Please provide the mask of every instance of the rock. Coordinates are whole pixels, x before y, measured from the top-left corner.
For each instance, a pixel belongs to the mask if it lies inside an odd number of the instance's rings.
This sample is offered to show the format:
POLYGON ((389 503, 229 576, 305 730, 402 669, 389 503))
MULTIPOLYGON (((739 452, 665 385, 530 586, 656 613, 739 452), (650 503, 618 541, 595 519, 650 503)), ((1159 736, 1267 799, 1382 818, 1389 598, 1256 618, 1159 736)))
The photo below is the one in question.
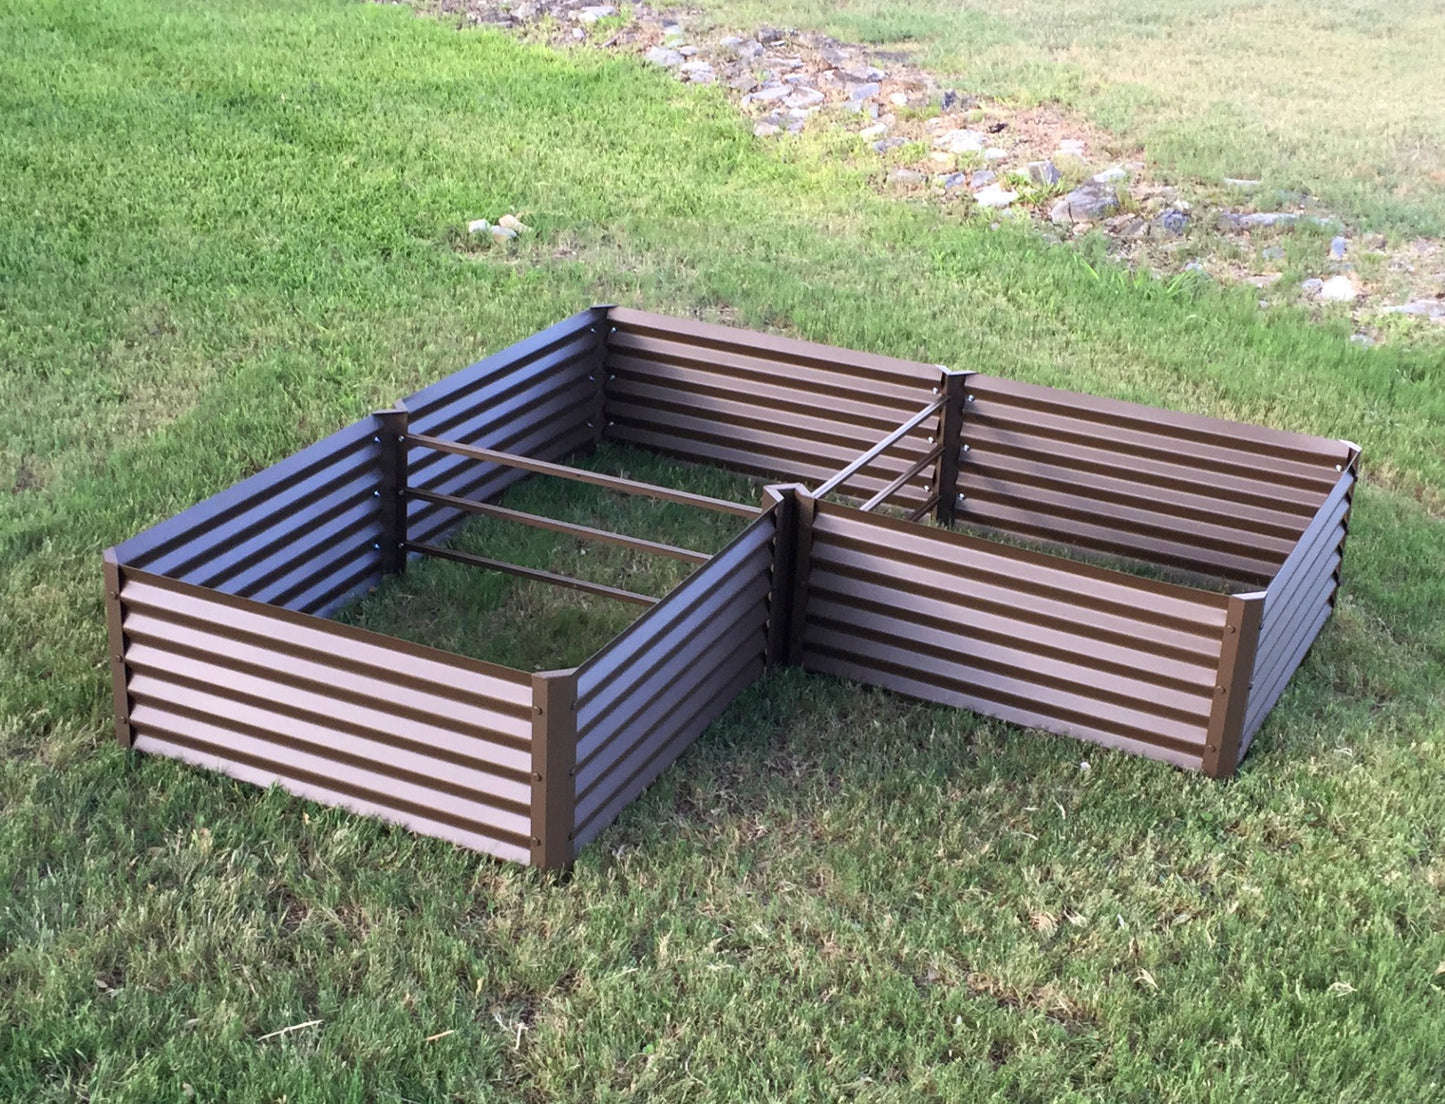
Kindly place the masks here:
POLYGON ((522 222, 514 216, 510 214, 505 214, 498 221, 499 226, 512 231, 517 234, 530 233, 532 228, 522 222))
POLYGON ((664 47, 658 46, 648 50, 645 56, 647 62, 664 67, 669 68, 682 65, 684 58, 678 51, 664 47))
POLYGON ((675 46, 686 41, 686 36, 681 25, 674 22, 669 22, 662 25, 664 45, 675 46))
POLYGON ((1332 259, 1339 260, 1344 259, 1348 246, 1347 239, 1342 236, 1336 236, 1331 239, 1329 254, 1332 259))
POLYGON ((1064 139, 1059 142, 1058 152, 1078 158, 1083 160, 1085 152, 1085 144, 1082 140, 1074 139, 1064 139))
POLYGON ((753 132, 755 136, 764 138, 776 135, 781 129, 780 125, 774 122, 767 120, 762 120, 754 124, 753 132))
POLYGON ((746 40, 738 36, 727 36, 719 40, 718 45, 725 49, 735 51, 737 47, 741 46, 746 40))
POLYGON ((1006 207, 1013 203, 1018 197, 1018 193, 1008 190, 997 184, 991 184, 974 193, 974 200, 982 207, 998 209, 1006 207))
POLYGON ((781 44, 787 39, 784 31, 765 26, 758 29, 756 36, 757 41, 766 46, 781 44))
POLYGON ((1350 342, 1366 348, 1372 347, 1375 343, 1375 339, 1365 332, 1355 332, 1349 338, 1350 342))
POLYGON ((1301 290, 1304 294, 1312 296, 1316 294, 1323 287, 1324 281, 1318 278, 1309 278, 1301 282, 1301 290))
POLYGON ((887 176, 888 183, 902 185, 919 185, 925 182, 926 178, 923 173, 909 169, 899 168, 891 171, 887 176))
POLYGON ((965 101, 972 99, 961 96, 955 89, 948 89, 943 92, 939 107, 943 113, 952 113, 956 111, 965 109, 965 101))
POLYGON ((1181 235, 1186 231, 1190 217, 1182 211, 1175 208, 1170 208, 1161 212, 1154 221, 1154 225, 1166 232, 1173 235, 1181 235))
POLYGON ((1093 183, 1106 184, 1112 183, 1126 179, 1128 174, 1126 170, 1119 166, 1114 166, 1095 174, 1092 178, 1093 183))
POLYGON ((1348 276, 1338 275, 1324 282, 1316 294, 1317 299, 1328 302, 1354 302, 1358 295, 1357 289, 1348 276))
POLYGON ((987 145, 987 138, 982 132, 966 129, 952 129, 940 134, 934 141, 934 146, 951 153, 981 153, 987 145))
POLYGON ((968 174, 961 172, 955 172, 946 175, 940 178, 939 182, 945 190, 950 190, 955 188, 962 187, 968 184, 968 174))
POLYGON ((1044 186, 1053 186, 1061 180, 1061 173, 1051 160, 1029 162, 1026 167, 1028 174, 1033 181, 1044 186))
POLYGON ((1422 317, 1433 319, 1445 319, 1445 302, 1437 300, 1414 300, 1403 304, 1381 308, 1381 313, 1397 314, 1422 317))
POLYGON ((1264 288, 1270 286, 1279 281, 1282 277, 1282 273, 1269 273, 1246 277, 1243 282, 1254 286, 1258 288, 1264 288))
POLYGON ((491 225, 487 219, 477 219, 469 222, 467 227, 469 235, 477 235, 489 231, 491 225))
POLYGON ((704 62, 687 62, 678 70, 691 82, 699 84, 711 84, 715 82, 716 76, 712 66, 704 62))
POLYGON ((1118 208, 1119 200, 1113 189, 1106 185, 1090 182, 1074 190, 1054 205, 1050 212, 1050 220, 1057 224, 1097 221, 1118 208))
POLYGON ((784 102, 789 108, 799 109, 815 107, 823 103, 825 99, 824 94, 814 89, 799 88, 785 98, 784 102))
POLYGON ((699 52, 697 46, 688 45, 678 46, 678 52, 686 58, 692 58, 699 52))
POLYGON ((1299 221, 1300 215, 1286 212, 1264 212, 1245 214, 1224 211, 1220 216, 1221 229, 1231 230, 1251 229, 1293 225, 1299 221))
POLYGON ((573 29, 572 34, 572 38, 579 41, 584 40, 586 36, 585 32, 581 27, 573 29))
POLYGON ((983 155, 985 160, 991 162, 996 162, 1004 160, 1009 156, 1007 151, 996 147, 991 147, 984 150, 983 155))
POLYGON ((954 155, 941 151, 932 151, 929 156, 930 161, 941 166, 946 165, 952 165, 955 160, 954 155))
POLYGON ((792 90, 789 86, 782 84, 768 84, 743 98, 744 104, 751 103, 767 103, 782 100, 790 94, 792 90))
POLYGON ((594 24, 601 19, 615 15, 617 10, 613 5, 606 4, 602 5, 591 5, 583 7, 576 12, 576 18, 581 22, 588 25, 594 24))
POLYGON ((877 138, 887 133, 889 126, 885 123, 875 123, 857 132, 861 138, 868 139, 877 138))
POLYGON ((500 243, 505 243, 515 240, 518 236, 517 232, 509 228, 499 225, 491 227, 490 232, 493 240, 500 243))
POLYGON ((997 179, 997 173, 989 169, 983 169, 977 171, 973 174, 971 183, 974 188, 979 188, 994 183, 997 179))
POLYGON ((1223 177, 1223 183, 1227 186, 1239 189, 1251 189, 1256 188, 1261 184, 1261 180, 1257 179, 1237 178, 1223 177))
POLYGON ((873 143, 873 149, 880 153, 884 153, 907 144, 907 139, 901 136, 894 136, 873 143))
POLYGON ((1283 248, 1279 246, 1268 246, 1262 252, 1262 257, 1267 260, 1282 260, 1285 256, 1285 252, 1283 248))
POLYGON ((861 84, 850 84, 847 91, 848 101, 859 103, 878 94, 881 90, 881 85, 875 81, 861 84))

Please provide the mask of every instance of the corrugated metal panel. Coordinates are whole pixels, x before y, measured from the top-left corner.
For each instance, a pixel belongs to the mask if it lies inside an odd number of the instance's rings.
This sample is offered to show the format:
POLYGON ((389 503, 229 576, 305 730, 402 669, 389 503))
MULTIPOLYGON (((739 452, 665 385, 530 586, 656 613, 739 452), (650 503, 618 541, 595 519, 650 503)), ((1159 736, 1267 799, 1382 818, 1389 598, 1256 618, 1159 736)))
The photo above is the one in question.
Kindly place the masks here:
POLYGON ((1356 476, 1352 463, 1343 473, 1267 589, 1244 728, 1241 756, 1288 684, 1331 612, 1339 582, 1349 513, 1356 476))
POLYGON ((211 591, 149 573, 122 568, 121 598, 130 723, 138 750, 173 756, 262 786, 275 783, 300 796, 365 813, 513 861, 528 862, 531 828, 532 676, 211 591))
POLYGON ((226 593, 248 597, 292 610, 325 615, 380 580, 379 518, 374 497, 378 453, 373 422, 368 418, 332 435, 138 535, 115 549, 120 563, 226 593))
POLYGON ((803 666, 1197 769, 1201 764, 1221 652, 1227 602, 1224 596, 1139 578, 820 502, 813 522, 803 647, 803 666))
MULTIPOLYGON (((600 428, 588 425, 599 416, 601 354, 605 308, 591 308, 499 352, 404 399, 411 432, 546 460, 557 460, 596 440, 600 428)), ((493 497, 527 473, 429 450, 413 450, 409 459, 408 486, 480 500, 493 497)), ((455 509, 415 500, 410 505, 408 523, 410 540, 436 541, 464 517, 455 509)))
MULTIPOLYGON (((607 436, 687 459, 749 473, 815 484, 828 478, 924 406, 940 387, 941 367, 614 307, 609 314, 606 400, 607 436)), ((923 458, 932 442, 926 431, 904 440, 848 483, 847 493, 865 498, 879 491, 923 458)), ((894 504, 914 508, 926 500, 927 470, 889 500, 894 504)))
POLYGON ((766 652, 775 510, 768 512, 577 671, 576 845, 592 838, 671 763, 762 673, 766 652))
POLYGON ((1347 461, 1349 444, 1142 406, 975 374, 968 382, 962 437, 967 449, 961 456, 958 519, 1030 539, 1054 541, 1165 566, 1175 566, 1252 584, 1269 581, 1334 484, 1339 466, 1347 461))

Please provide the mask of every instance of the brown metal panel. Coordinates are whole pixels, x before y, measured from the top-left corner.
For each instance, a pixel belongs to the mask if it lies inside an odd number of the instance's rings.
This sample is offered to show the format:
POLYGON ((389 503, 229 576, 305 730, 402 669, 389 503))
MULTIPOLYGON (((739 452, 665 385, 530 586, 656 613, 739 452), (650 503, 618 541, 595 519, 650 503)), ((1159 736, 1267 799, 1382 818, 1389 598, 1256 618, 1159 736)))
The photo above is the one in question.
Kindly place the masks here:
POLYGON ((404 571, 406 560, 405 545, 407 538, 408 413, 403 406, 373 413, 377 426, 376 442, 380 450, 376 496, 379 517, 381 568, 383 574, 394 575, 404 571))
POLYGON ((1231 596, 1222 645, 1213 705, 1210 714, 1202 767, 1205 773, 1214 778, 1226 777, 1234 773, 1240 758, 1244 724, 1265 597, 1263 591, 1249 594, 1231 596))
POLYGON ((129 721, 130 709, 128 687, 128 671, 125 660, 126 643, 123 626, 122 577, 114 548, 107 548, 103 554, 103 580, 105 591, 104 601, 106 614, 109 661, 113 698, 113 710, 117 743, 124 748, 131 747, 134 741, 134 733, 129 721))
POLYGON ((574 832, 576 801, 575 769, 577 742, 577 669, 538 673, 533 679, 534 696, 532 801, 531 818, 531 864, 541 868, 554 870, 568 867, 575 859, 574 832))
POLYGON ((771 572, 771 586, 768 603, 768 632, 767 663, 771 666, 787 662, 789 653, 789 637, 793 619, 796 561, 798 546, 798 509, 795 485, 769 485, 763 491, 763 506, 774 510, 775 526, 771 572))
POLYGON ((1288 461, 1317 462, 1330 465, 1347 462, 1350 445, 1346 442, 1292 433, 1261 426, 1213 418, 979 374, 969 383, 972 389, 1041 411, 1087 418, 1097 424, 1165 433, 1180 440, 1245 448, 1260 455, 1288 461))
POLYGON ((791 586, 791 623, 788 630, 786 663, 796 666, 803 662, 804 635, 810 583, 814 566, 813 549, 813 534, 817 511, 817 500, 805 489, 799 486, 794 493, 796 503, 793 575, 791 586))

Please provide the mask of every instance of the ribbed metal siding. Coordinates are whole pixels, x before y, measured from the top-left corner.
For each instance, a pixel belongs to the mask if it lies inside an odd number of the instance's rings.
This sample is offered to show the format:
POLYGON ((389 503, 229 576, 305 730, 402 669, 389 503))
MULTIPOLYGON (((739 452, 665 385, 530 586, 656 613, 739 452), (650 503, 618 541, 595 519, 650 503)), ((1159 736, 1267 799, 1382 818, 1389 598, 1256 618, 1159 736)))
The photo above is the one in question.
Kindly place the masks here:
POLYGON ((967 497, 958 504, 957 519, 1026 538, 1053 541, 1166 566, 1177 566, 1250 584, 1269 581, 1331 489, 1349 450, 1346 443, 1174 412, 975 374, 969 378, 961 438, 967 447, 960 461, 960 488, 967 497))
MULTIPOLYGON (((748 473, 817 484, 839 470, 935 398, 942 374, 938 365, 891 358, 615 307, 609 313, 606 398, 607 436, 680 457, 748 473)), ((929 432, 921 430, 869 466, 843 489, 850 495, 868 498, 927 454, 929 432)), ((926 471, 889 500, 897 506, 918 506, 927 497, 922 488, 931 474, 926 471)))
POLYGON ((770 511, 639 619, 626 632, 580 668, 577 674, 576 840, 578 847, 594 836, 670 764, 762 673, 765 658, 775 514, 770 511))
MULTIPOLYGON (((600 428, 587 424, 599 417, 601 351, 605 308, 591 308, 507 348, 404 399, 412 432, 546 460, 558 460, 595 440, 600 428)), ((409 454, 408 486, 482 500, 493 497, 527 473, 419 448, 409 454)), ((410 540, 435 541, 463 517, 457 510, 415 500, 409 505, 408 522, 410 540)))
POLYGON ((1220 656, 1227 600, 1222 596, 1113 573, 1055 558, 820 502, 813 524, 803 649, 804 667, 1194 768, 1201 764, 1220 656))
POLYGON ((368 418, 332 435, 134 537, 115 550, 121 564, 296 611, 326 615, 380 579, 380 554, 374 547, 381 535, 375 497, 378 450, 373 422, 368 418))
POLYGON ((1347 531, 1347 522, 1356 476, 1352 464, 1338 478, 1336 485, 1267 589, 1245 721, 1241 757, 1329 617, 1339 583, 1347 531))
POLYGON ((529 858, 532 676, 206 590, 155 575, 122 569, 121 598, 130 719, 137 750, 173 757, 263 786, 275 783, 302 797, 364 813, 523 864, 529 858))

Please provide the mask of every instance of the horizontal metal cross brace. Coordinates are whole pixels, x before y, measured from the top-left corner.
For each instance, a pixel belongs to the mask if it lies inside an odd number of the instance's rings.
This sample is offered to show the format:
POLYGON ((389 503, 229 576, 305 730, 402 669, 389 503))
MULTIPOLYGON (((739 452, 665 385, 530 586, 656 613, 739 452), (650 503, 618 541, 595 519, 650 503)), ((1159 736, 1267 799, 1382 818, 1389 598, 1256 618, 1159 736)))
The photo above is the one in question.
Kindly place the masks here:
POLYGON ((860 509, 866 512, 871 511, 895 493, 929 466, 933 464, 943 451, 943 444, 936 444, 920 460, 862 505, 860 509))
POLYGON ((403 544, 404 550, 417 552, 426 555, 568 588, 599 596, 651 607, 659 600, 654 597, 546 571, 527 567, 425 543, 408 541, 403 544))
POLYGON ((814 490, 812 494, 816 498, 821 498, 849 480, 873 460, 915 429, 929 417, 937 412, 947 401, 942 397, 932 402, 814 490))
POLYGON ((654 498, 752 519, 758 517, 759 507, 671 489, 614 476, 584 470, 478 446, 468 445, 423 435, 408 434, 406 443, 479 460, 610 489, 622 493, 654 498))
POLYGON ((480 515, 586 539, 696 564, 706 563, 711 557, 704 553, 537 515, 443 493, 411 487, 406 493, 408 497, 480 515))

